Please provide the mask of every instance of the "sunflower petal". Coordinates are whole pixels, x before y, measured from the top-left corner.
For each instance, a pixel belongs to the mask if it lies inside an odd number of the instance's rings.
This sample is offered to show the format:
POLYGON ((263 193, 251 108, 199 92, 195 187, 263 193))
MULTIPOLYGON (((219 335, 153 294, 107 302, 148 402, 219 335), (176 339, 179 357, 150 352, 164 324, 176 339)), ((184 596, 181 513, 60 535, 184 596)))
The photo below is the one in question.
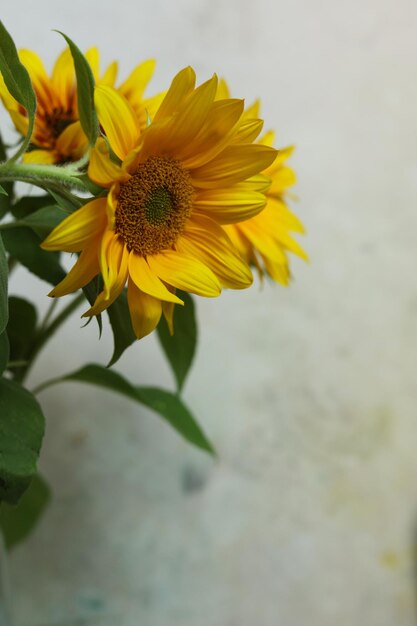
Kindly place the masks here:
POLYGON ((201 262, 187 255, 172 251, 166 251, 155 255, 149 256, 147 260, 152 271, 166 283, 180 289, 199 295, 209 297, 217 297, 221 292, 221 286, 219 281, 212 271, 201 262))
POLYGON ((112 61, 114 62, 110 63, 103 75, 98 81, 98 83, 104 85, 108 86, 113 87, 116 81, 118 70, 118 65, 117 61, 112 61))
POLYGON ((51 81, 39 56, 30 50, 22 49, 19 52, 19 58, 28 71, 38 100, 43 107, 46 104, 49 109, 51 105, 60 104, 56 97, 54 90, 52 88, 51 81))
POLYGON ((111 161, 105 138, 99 138, 96 143, 94 148, 91 149, 90 154, 90 160, 88 168, 88 174, 90 179, 95 183, 108 189, 115 181, 126 182, 131 176, 118 165, 111 161))
POLYGON ((234 189, 232 188, 207 190, 198 194, 194 202, 194 206, 198 213, 202 213, 215 220, 220 224, 227 224, 240 222, 251 218, 259 213, 265 206, 266 202, 266 198, 264 194, 248 189, 242 188, 243 184, 240 188, 234 189))
POLYGON ((140 132, 139 126, 133 110, 130 105, 124 97, 109 86, 99 85, 95 89, 95 103, 100 124, 103 128, 112 148, 118 157, 123 160, 126 155, 134 148, 138 141, 140 132))
POLYGON ((93 47, 86 51, 85 55, 84 55, 90 65, 96 84, 99 80, 99 72, 100 56, 99 51, 97 47, 93 47))
POLYGON ((76 90, 76 82, 74 64, 70 49, 66 48, 60 55, 55 63, 52 74, 52 82, 54 89, 60 96, 62 103, 66 110, 70 109, 75 98, 76 90))
POLYGON ((119 86, 118 91, 128 99, 132 106, 140 105, 143 99, 143 95, 147 86, 153 75, 155 68, 157 62, 153 59, 149 59, 136 66, 126 80, 119 86))
POLYGON ((24 163, 47 164, 54 164, 56 161, 58 156, 55 152, 48 150, 44 150, 38 149, 40 150, 33 150, 29 152, 24 153, 22 158, 24 163))
POLYGON ((183 304, 183 301, 173 293, 171 293, 158 277, 150 268, 146 259, 132 251, 130 254, 129 265, 129 273, 131 278, 140 290, 154 297, 164 301, 169 301, 174 303, 183 304))
POLYGON ((59 153, 65 157, 69 157, 74 160, 81 158, 88 148, 88 140, 83 130, 79 121, 76 121, 65 128, 63 132, 59 136, 56 141, 56 148, 59 153))
POLYGON ((120 295, 125 285, 128 275, 128 258, 129 254, 125 246, 114 236, 110 242, 107 249, 108 280, 102 292, 98 295, 94 304, 90 309, 83 314, 83 317, 89 317, 99 314, 111 305, 120 295))
POLYGON ((48 295, 52 297, 59 297, 73 292, 88 284, 99 272, 98 253, 98 241, 88 244, 81 253, 77 261, 67 275, 48 295))
POLYGON ((247 178, 261 172, 272 163, 276 156, 277 151, 272 148, 255 144, 240 144, 227 147, 221 154, 211 161, 203 166, 191 172, 192 178, 195 185, 202 188, 216 188, 221 184, 225 186, 243 181, 247 178))
POLYGON ((201 218, 195 225, 191 222, 188 228, 177 241, 177 247, 178 251, 190 256, 201 260, 217 276, 224 287, 236 289, 241 289, 249 287, 253 281, 252 275, 249 267, 235 251, 231 242, 221 227, 211 220, 206 218, 201 218))
POLYGON ((138 340, 149 334, 156 328, 160 320, 162 312, 162 308, 161 301, 141 291, 131 279, 128 283, 128 304, 133 328, 138 340))
POLYGON ((70 252, 77 252, 83 249, 84 245, 93 237, 98 234, 104 229, 106 221, 106 198, 99 198, 89 202, 81 208, 77 210, 60 223, 49 235, 41 245, 43 249, 52 251, 55 250, 62 250, 70 252))
POLYGON ((171 85, 154 117, 154 122, 158 122, 172 115, 178 108, 190 92, 194 89, 195 81, 195 71, 189 66, 178 73, 174 78, 171 85))

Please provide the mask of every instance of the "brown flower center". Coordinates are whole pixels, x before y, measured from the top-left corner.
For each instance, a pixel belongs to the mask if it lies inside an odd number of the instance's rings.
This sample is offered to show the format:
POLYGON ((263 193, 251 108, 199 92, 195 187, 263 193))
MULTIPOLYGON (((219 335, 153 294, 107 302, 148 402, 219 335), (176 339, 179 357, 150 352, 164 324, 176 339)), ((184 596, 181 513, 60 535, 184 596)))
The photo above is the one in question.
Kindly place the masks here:
POLYGON ((179 162, 169 158, 152 156, 139 166, 127 183, 121 183, 118 196, 115 217, 115 230, 124 240, 129 250, 133 250, 143 256, 155 254, 165 249, 171 248, 184 228, 187 220, 191 213, 193 201, 193 188, 189 173, 182 168, 179 162))
POLYGON ((52 137, 55 139, 72 123, 75 121, 73 112, 71 110, 67 111, 60 107, 54 109, 50 112, 45 113, 45 122, 47 126, 52 137))

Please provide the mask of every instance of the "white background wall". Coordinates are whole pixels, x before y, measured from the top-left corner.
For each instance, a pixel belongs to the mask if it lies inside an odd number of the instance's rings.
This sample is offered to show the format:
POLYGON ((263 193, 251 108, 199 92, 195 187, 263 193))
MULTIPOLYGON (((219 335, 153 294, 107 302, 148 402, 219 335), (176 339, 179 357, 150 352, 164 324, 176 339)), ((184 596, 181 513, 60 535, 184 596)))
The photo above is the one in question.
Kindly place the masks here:
MULTIPOLYGON (((154 89, 166 88, 174 73, 187 64, 194 65, 201 82, 215 71, 229 79, 235 96, 262 97, 266 126, 276 128, 280 145, 297 144, 293 164, 299 176, 297 212, 308 227, 305 243, 312 264, 293 263, 295 281, 289 290, 272 285, 198 302, 201 345, 184 395, 220 452, 217 463, 188 447, 156 416, 119 397, 75 384, 53 388, 41 396, 49 423, 41 466, 54 489, 54 501, 31 540, 14 552, 11 563, 18 626, 86 624, 133 626, 349 626, 410 626, 415 623, 414 534, 417 518, 417 440, 416 377, 417 301, 417 4, 412 0, 315 0, 257 0, 98 1, 22 2, 2 4, 1 16, 19 46, 36 50, 50 67, 63 44, 52 28, 66 31, 82 49, 98 44, 106 62, 119 58, 124 76, 140 59, 158 58, 154 89)), ((111 352, 109 329, 99 343, 94 323, 83 330, 75 317, 41 357, 30 384, 90 361, 105 363, 111 352)), ((132 347, 116 367, 133 381, 172 386, 172 379, 153 336, 132 347)), ((22 271, 15 276, 11 292, 35 296, 44 309, 48 286, 22 271)))

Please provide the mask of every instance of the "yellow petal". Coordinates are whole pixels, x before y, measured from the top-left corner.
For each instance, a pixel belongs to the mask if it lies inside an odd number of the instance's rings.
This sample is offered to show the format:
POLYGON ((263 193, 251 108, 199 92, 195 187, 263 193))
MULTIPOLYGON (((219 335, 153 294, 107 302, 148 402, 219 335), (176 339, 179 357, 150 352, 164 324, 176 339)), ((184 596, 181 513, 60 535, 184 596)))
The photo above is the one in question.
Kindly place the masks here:
POLYGON ((153 119, 154 122, 158 122, 167 117, 171 116, 178 108, 190 92, 194 89, 195 81, 195 71, 189 66, 188 66, 177 74, 174 78, 169 89, 153 119))
POLYGON ((173 336, 174 332, 174 320, 173 315, 174 317, 175 304, 171 302, 162 301, 162 311, 167 324, 170 335, 173 336))
POLYGON ((230 91, 228 86, 226 82, 222 77, 219 81, 216 96, 216 100, 227 99, 231 98, 230 97, 230 91))
POLYGON ((249 267, 235 251, 231 242, 221 227, 211 220, 201 217, 196 223, 190 222, 188 228, 180 237, 176 245, 178 251, 202 261, 217 276, 224 287, 236 289, 241 289, 249 287, 253 281, 252 275, 249 267))
POLYGON ((93 47, 86 51, 85 56, 90 66, 96 83, 99 81, 99 70, 100 56, 97 47, 93 47))
POLYGON ((73 59, 69 48, 66 48, 60 55, 55 63, 52 75, 52 82, 54 89, 60 96, 63 106, 69 110, 75 97, 76 87, 76 80, 73 59))
POLYGON ((118 65, 117 61, 113 61, 107 68, 102 77, 98 80, 98 84, 106 85, 112 87, 114 87, 115 82, 117 77, 118 69, 118 65))
POLYGON ((19 58, 28 71, 38 99, 42 105, 49 109, 55 105, 59 105, 60 103, 57 99, 54 91, 52 87, 50 79, 46 72, 43 62, 37 54, 29 50, 21 49, 19 52, 19 58))
POLYGON ((154 272, 150 268, 146 259, 132 251, 130 254, 129 265, 129 273, 132 279, 140 290, 158 299, 175 303, 182 304, 184 302, 173 293, 171 293, 154 272))
POLYGON ((45 150, 33 150, 29 152, 26 152, 23 156, 23 162, 27 163, 48 164, 53 164, 58 161, 58 156, 55 151, 45 150))
POLYGON ((233 139, 233 143, 252 143, 257 138, 261 131, 263 127, 263 120, 259 119, 244 119, 241 123, 238 131, 233 139))
POLYGON ((195 185, 202 188, 213 188, 218 187, 220 183, 225 186, 243 181, 247 178, 261 172, 272 163, 276 156, 276 150, 269 147, 255 144, 240 144, 227 147, 220 155, 205 165, 190 172, 195 185))
POLYGON ((99 138, 96 143, 95 147, 90 150, 90 160, 88 168, 88 174, 90 179, 95 183, 108 189, 115 181, 126 182, 131 176, 118 165, 111 161, 105 138, 99 138))
POLYGON ((83 317, 98 315, 112 304, 120 295, 125 285, 128 275, 128 260, 129 254, 123 243, 119 241, 117 237, 113 237, 110 242, 107 249, 107 263, 108 267, 107 282, 102 292, 98 295, 94 304, 90 309, 83 314, 83 317))
POLYGON ((249 219, 260 212, 265 206, 266 202, 266 198, 264 194, 246 188, 239 186, 222 189, 207 190, 198 194, 194 202, 194 206, 199 214, 203 213, 207 216, 215 220, 220 224, 227 224, 234 223, 249 219))
POLYGON ((152 332, 156 327, 161 319, 162 309, 161 301, 139 290, 133 281, 129 279, 128 286, 128 302, 133 329, 138 339, 140 339, 152 332))
POLYGON ((66 127, 56 140, 56 148, 59 153, 65 157, 68 157, 74 160, 81 158, 88 148, 88 140, 82 129, 80 122, 76 121, 66 127))
POLYGON ((138 123, 134 113, 131 107, 125 98, 110 87, 102 85, 98 85, 95 89, 95 103, 99 120, 109 141, 112 148, 118 157, 123 160, 126 155, 137 145, 139 138, 140 131, 138 123))
POLYGON ((149 256, 147 260, 152 271, 166 283, 180 289, 199 295, 209 297, 217 297, 221 292, 221 286, 217 278, 209 268, 199 261, 187 255, 172 251, 166 251, 155 255, 149 256))
POLYGON ((52 297, 59 297, 73 292, 88 284, 99 272, 98 253, 98 241, 91 241, 81 253, 77 261, 67 275, 48 295, 52 297))
POLYGON ((144 92, 153 75, 157 61, 150 59, 136 66, 127 79, 119 86, 118 91, 127 98, 127 99, 133 106, 138 105, 142 102, 144 92))
POLYGON ((46 250, 61 250, 71 252, 77 252, 82 250, 87 241, 101 232, 104 228, 107 220, 106 211, 106 198, 99 198, 89 202, 85 205, 73 213, 59 224, 49 235, 40 246, 46 250))

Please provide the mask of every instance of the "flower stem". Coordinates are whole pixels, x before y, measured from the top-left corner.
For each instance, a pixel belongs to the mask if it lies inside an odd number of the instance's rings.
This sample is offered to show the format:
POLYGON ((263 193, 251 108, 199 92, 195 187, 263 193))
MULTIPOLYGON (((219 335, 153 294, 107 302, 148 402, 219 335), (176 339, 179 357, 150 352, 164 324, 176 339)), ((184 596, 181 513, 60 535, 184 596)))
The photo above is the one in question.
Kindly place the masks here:
POLYGON ((48 184, 57 184, 66 187, 70 187, 85 191, 85 184, 77 178, 78 172, 74 166, 61 166, 49 165, 6 162, 7 163, 0 163, 0 182, 16 181, 16 180, 42 187, 48 186, 48 184))

